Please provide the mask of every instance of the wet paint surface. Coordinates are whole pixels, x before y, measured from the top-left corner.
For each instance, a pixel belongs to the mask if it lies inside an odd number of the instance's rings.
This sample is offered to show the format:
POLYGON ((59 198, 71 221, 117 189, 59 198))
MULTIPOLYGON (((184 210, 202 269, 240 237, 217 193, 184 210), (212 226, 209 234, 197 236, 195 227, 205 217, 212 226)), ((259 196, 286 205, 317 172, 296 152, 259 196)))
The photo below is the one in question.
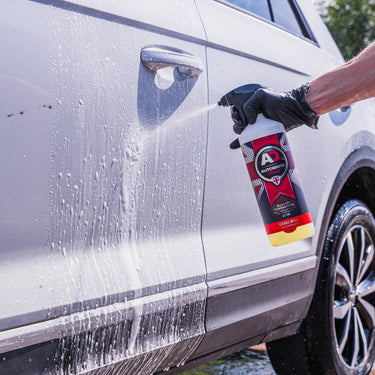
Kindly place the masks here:
POLYGON ((204 365, 195 368, 180 375, 254 375, 258 374, 265 375, 275 375, 275 374, 268 357, 266 351, 262 351, 247 349, 242 351, 204 365))
MULTIPOLYGON (((32 325, 39 333, 27 341, 17 334, 1 350, 8 352, 26 347, 27 362, 16 361, 16 355, 1 355, 0 374, 67 374, 91 371, 101 373, 105 365, 110 373, 149 374, 183 364, 202 339, 207 289, 201 231, 207 136, 207 75, 190 79, 172 76, 170 80, 146 68, 139 60, 139 53, 145 44, 176 45, 174 36, 148 32, 148 27, 138 27, 139 22, 155 27, 171 25, 164 13, 154 11, 147 16, 150 7, 133 0, 124 5, 94 2, 88 7, 56 1, 50 7, 43 2, 21 1, 7 6, 6 15, 0 15, 1 43, 8 52, 0 64, 0 80, 8 94, 0 104, 0 138, 6 140, 0 151, 0 173, 8 177, 0 182, 2 228, 0 232, 1 253, 4 259, 1 265, 1 299, 9 302, 0 310, 0 331, 32 325), (40 357, 47 360, 35 370, 31 361, 33 346, 54 340, 40 357), (24 64, 25 55, 32 60, 24 64), (19 16, 28 13, 27 19, 19 16)), ((164 0, 166 8, 173 13, 174 33, 194 35, 200 40, 206 37, 194 1, 164 0)), ((205 46, 178 39, 179 46, 203 61, 205 57, 205 46)))

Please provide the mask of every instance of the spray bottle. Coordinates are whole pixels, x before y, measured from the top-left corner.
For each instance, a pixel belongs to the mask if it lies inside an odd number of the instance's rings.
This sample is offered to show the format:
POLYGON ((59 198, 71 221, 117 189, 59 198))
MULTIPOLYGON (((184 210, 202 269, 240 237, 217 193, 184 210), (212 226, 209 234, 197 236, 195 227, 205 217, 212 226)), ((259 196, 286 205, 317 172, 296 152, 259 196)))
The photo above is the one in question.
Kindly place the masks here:
MULTIPOLYGON (((247 168, 262 216, 265 227, 270 243, 274 246, 282 245, 310 237, 314 234, 314 225, 302 189, 297 171, 286 135, 285 128, 281 123, 267 119, 262 115, 258 115, 256 123, 246 127, 239 137, 239 140, 247 168)), ((229 92, 220 99, 219 106, 231 106, 237 110, 242 121, 247 122, 242 106, 261 85, 249 84, 237 88, 229 92)))

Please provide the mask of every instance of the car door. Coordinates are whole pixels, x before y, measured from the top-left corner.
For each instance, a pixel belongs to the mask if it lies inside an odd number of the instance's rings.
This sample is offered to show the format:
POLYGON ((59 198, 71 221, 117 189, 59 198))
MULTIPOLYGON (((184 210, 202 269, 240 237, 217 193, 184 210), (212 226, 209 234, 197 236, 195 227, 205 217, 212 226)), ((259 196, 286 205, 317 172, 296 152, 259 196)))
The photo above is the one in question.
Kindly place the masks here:
MULTIPOLYGON (((232 340, 233 324, 243 321, 243 325, 238 326, 236 339, 259 335, 281 325, 287 325, 301 318, 306 311, 308 297, 313 291, 313 270, 316 264, 315 248, 316 237, 274 248, 269 244, 241 152, 230 150, 229 145, 234 138, 229 110, 225 108, 218 108, 210 113, 209 121, 207 169, 202 233, 208 274, 209 298, 207 313, 207 331, 223 330, 232 340), (288 304, 294 308, 285 309, 288 304), (248 318, 253 318, 251 325, 248 318)), ((299 86, 339 63, 337 49, 333 46, 330 54, 323 51, 306 23, 298 5, 292 1, 230 1, 200 0, 198 6, 207 34, 208 43, 207 58, 210 102, 218 101, 220 97, 232 89, 247 83, 258 83, 276 90, 285 91, 299 86)), ((319 135, 305 126, 287 134, 312 215, 316 218, 319 208, 319 194, 323 189, 323 185, 315 182, 322 177, 319 167, 325 163, 319 149, 319 135)), ((217 336, 216 346, 222 345, 224 334, 217 336)), ((324 117, 319 124, 323 129, 328 120, 324 117)))
POLYGON ((182 363, 195 348, 203 332, 206 293, 204 256, 201 239, 201 227, 207 134, 207 114, 203 109, 207 104, 207 82, 205 68, 204 30, 193 0, 148 2, 144 1, 20 1, 2 3, 0 15, 0 48, 2 52, 0 75, 3 98, 0 102, 1 125, 0 130, 0 203, 1 288, 0 331, 1 373, 40 373, 53 366, 65 373, 87 371, 132 357, 121 369, 140 373, 145 365, 149 372, 182 363), (45 346, 49 354, 40 354, 45 346), (158 358, 154 352, 163 349, 158 358))

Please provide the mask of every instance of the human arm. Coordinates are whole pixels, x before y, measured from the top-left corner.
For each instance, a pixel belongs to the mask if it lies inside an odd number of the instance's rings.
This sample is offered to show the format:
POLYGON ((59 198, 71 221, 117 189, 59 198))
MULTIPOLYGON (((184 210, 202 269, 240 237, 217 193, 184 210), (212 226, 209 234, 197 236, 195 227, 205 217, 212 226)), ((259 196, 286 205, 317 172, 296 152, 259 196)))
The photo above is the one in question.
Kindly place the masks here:
POLYGON ((246 116, 247 124, 239 123, 234 117, 235 125, 234 131, 239 134, 247 125, 255 123, 258 114, 262 113, 265 117, 283 123, 287 131, 291 130, 303 124, 316 128, 317 121, 319 116, 352 103, 375 96, 375 41, 357 56, 345 64, 315 79, 308 84, 284 93, 277 92, 267 88, 261 88, 256 91, 243 106, 243 111, 246 116))
POLYGON ((320 115, 345 106, 355 102, 375 96, 375 41, 357 56, 352 59, 345 64, 321 76, 310 82, 308 90, 306 94, 306 101, 315 112, 320 115))

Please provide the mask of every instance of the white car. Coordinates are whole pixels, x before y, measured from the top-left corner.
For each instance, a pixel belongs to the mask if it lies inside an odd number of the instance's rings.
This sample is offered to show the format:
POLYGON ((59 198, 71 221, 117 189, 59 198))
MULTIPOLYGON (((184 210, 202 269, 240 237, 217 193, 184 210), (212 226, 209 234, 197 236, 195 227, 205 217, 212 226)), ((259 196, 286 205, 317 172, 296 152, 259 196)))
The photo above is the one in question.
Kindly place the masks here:
POLYGON ((230 89, 253 82, 282 91, 293 89, 344 62, 341 55, 309 0, 4 0, 0 7, 0 119, 0 373, 5 375, 64 374, 175 374, 204 362, 265 341, 277 374, 368 374, 374 358, 375 261, 374 256, 375 167, 374 100, 367 100, 320 117, 319 130, 302 127, 287 133, 317 233, 311 238, 275 248, 269 244, 241 152, 228 149, 234 137, 229 110, 215 105, 230 89))

